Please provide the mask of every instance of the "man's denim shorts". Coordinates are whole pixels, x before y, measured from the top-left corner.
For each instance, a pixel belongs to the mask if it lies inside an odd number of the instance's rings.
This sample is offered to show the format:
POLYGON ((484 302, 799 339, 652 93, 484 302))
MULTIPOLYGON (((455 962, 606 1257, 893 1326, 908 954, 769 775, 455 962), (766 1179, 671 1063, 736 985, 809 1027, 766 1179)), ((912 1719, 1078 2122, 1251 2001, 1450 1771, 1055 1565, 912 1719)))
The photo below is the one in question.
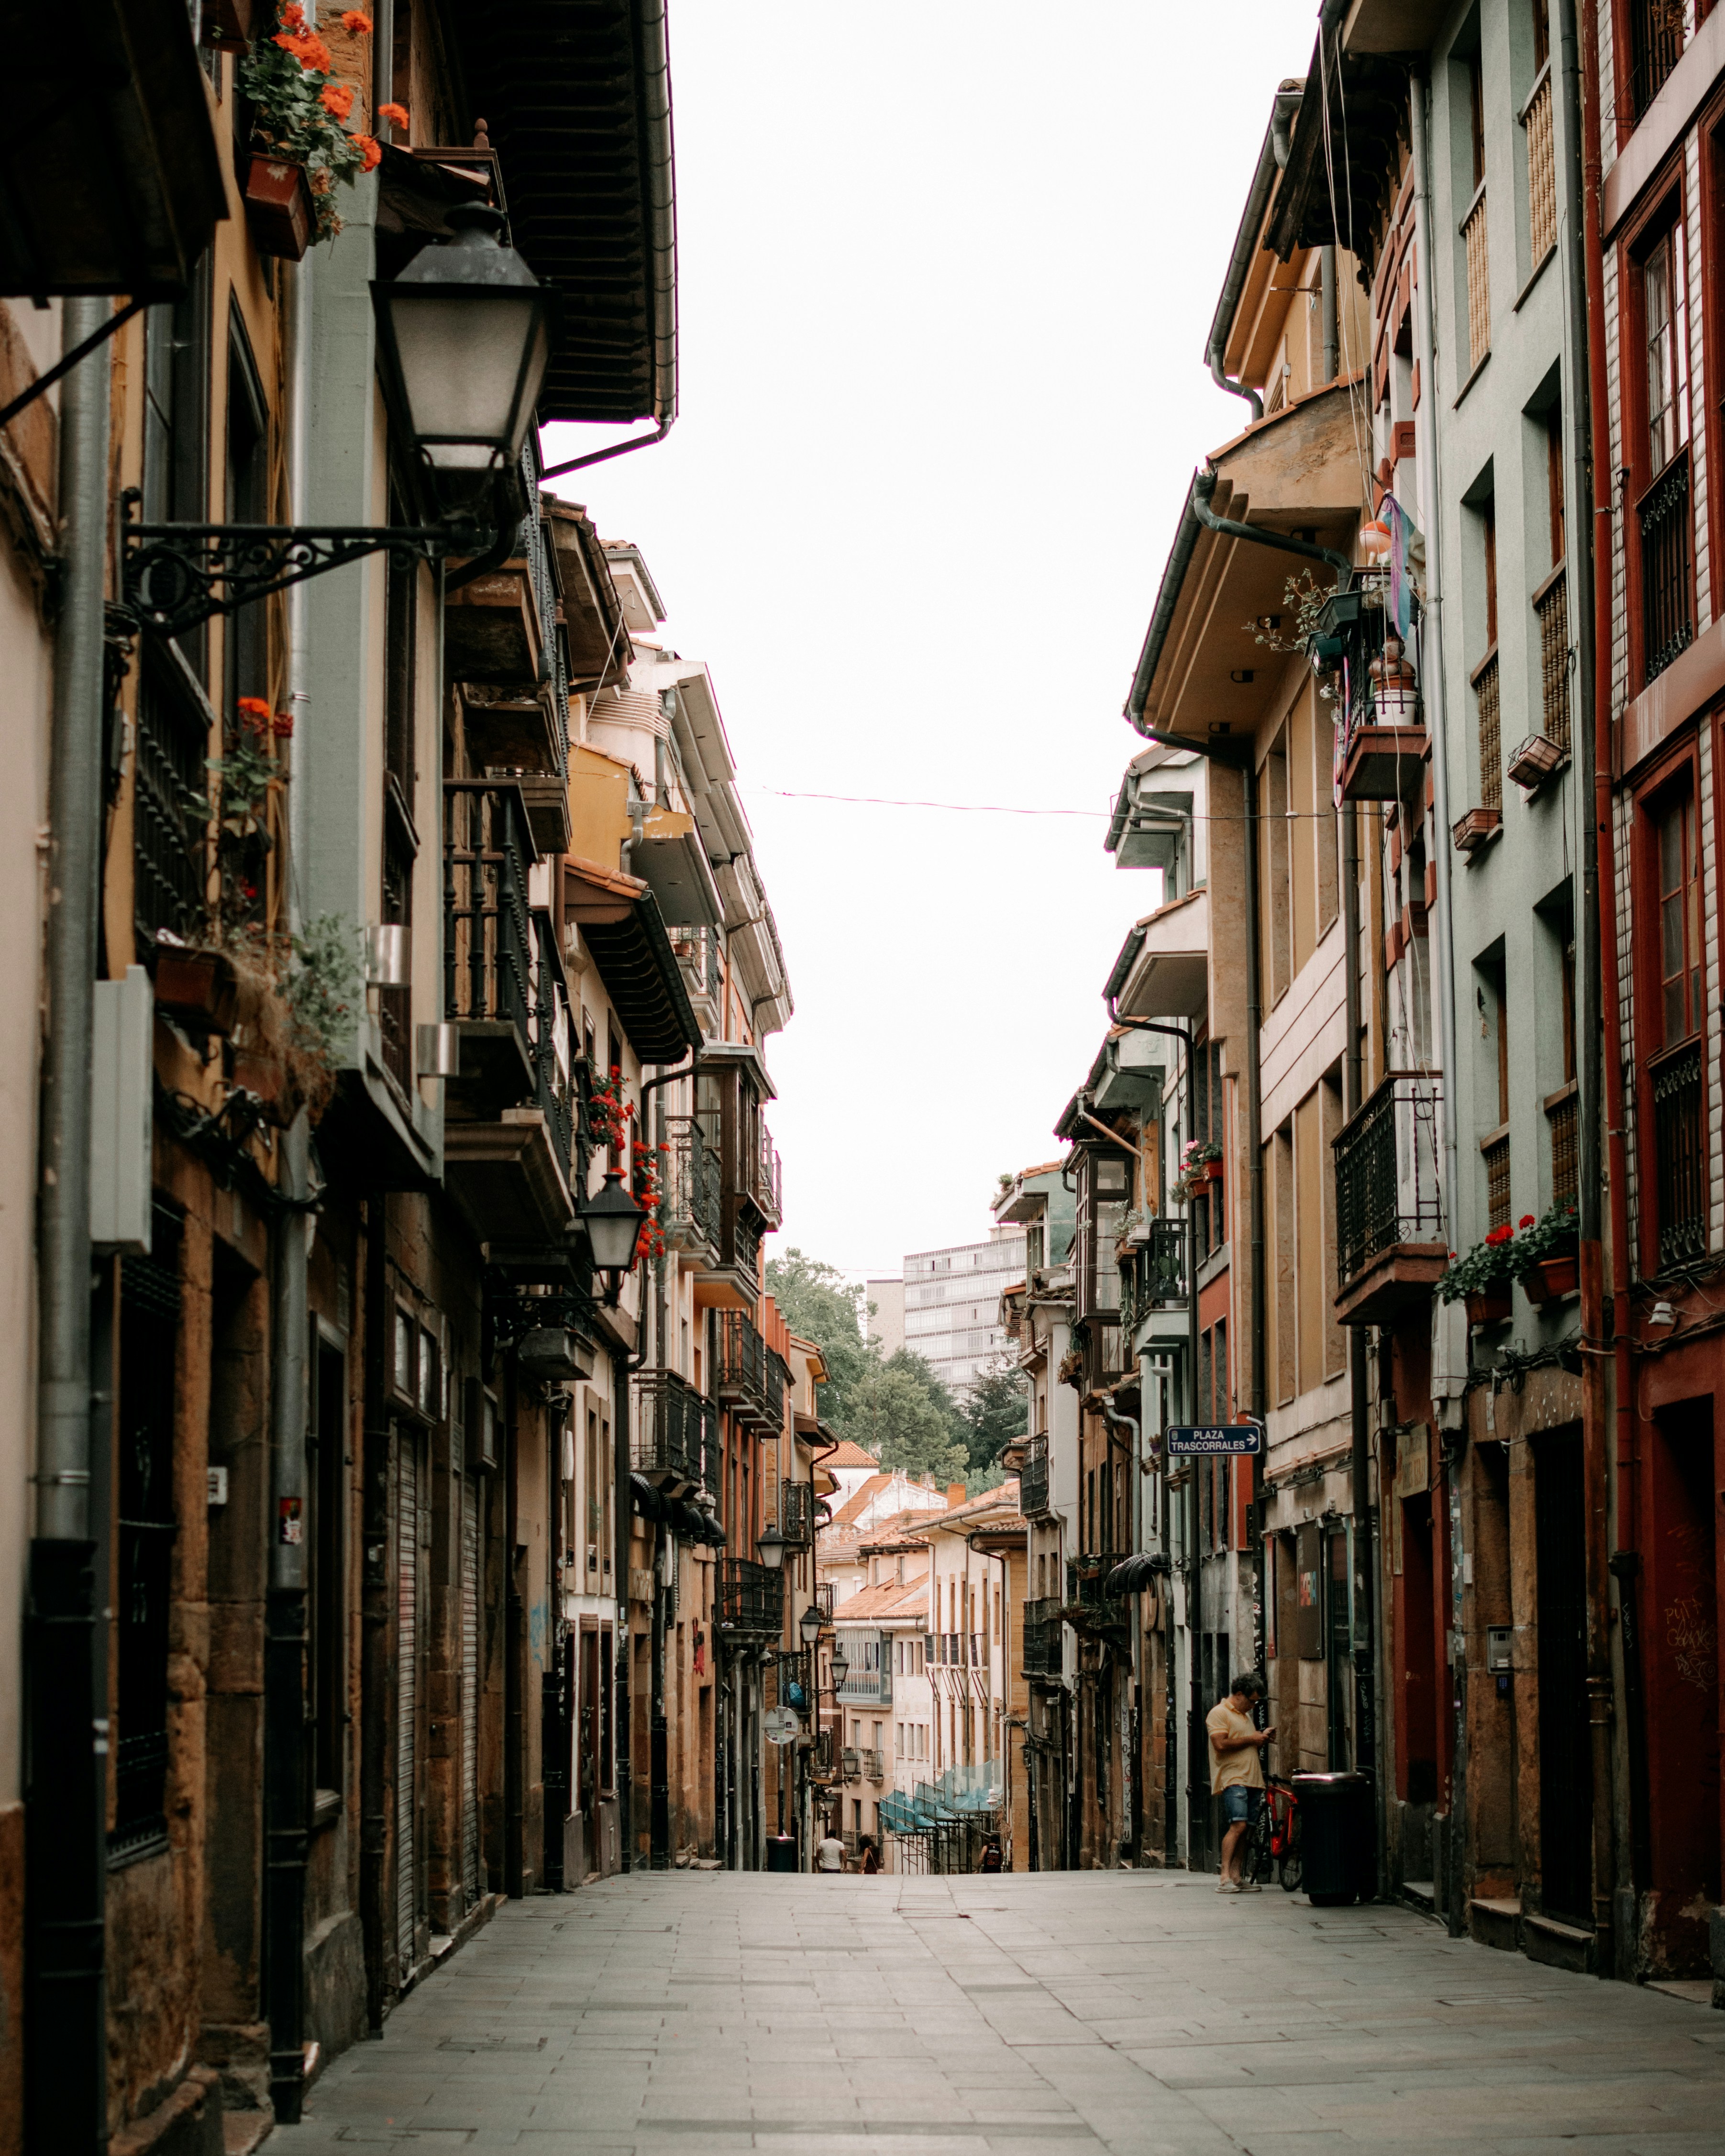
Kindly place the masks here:
POLYGON ((1234 1784, 1224 1789, 1219 1794, 1224 1825, 1231 1825, 1248 1823, 1255 1815, 1261 1792, 1254 1788, 1234 1784))

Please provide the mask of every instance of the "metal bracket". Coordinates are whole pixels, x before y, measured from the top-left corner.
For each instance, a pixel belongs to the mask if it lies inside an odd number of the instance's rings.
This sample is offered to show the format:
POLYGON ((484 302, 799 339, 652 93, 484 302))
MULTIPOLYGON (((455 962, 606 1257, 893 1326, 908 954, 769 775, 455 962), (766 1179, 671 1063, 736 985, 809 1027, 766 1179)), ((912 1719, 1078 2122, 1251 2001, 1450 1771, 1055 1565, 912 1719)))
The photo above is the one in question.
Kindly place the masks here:
POLYGON ((455 525, 392 527, 162 524, 134 522, 139 490, 129 488, 122 496, 121 584, 123 604, 141 626, 166 637, 177 638, 215 614, 228 614, 249 603, 373 553, 386 552, 399 565, 480 553, 492 536, 489 527, 455 525))

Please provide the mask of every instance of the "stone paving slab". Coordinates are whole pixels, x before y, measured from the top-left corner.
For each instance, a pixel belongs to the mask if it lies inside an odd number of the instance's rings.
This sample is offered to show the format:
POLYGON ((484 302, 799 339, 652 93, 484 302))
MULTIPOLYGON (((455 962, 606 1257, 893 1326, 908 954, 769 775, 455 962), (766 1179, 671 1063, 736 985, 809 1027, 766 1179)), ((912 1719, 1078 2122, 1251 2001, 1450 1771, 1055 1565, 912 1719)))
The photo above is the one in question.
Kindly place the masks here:
POLYGON ((1681 1997, 1567 1975, 1447 1935, 1411 1910, 1315 1910, 1294 1897, 1219 1897, 1208 1881, 1178 1873, 1062 1874, 983 1879, 812 1879, 687 1872, 612 1880, 571 1895, 510 1905, 397 2009, 379 2043, 359 2045, 331 2063, 311 2092, 303 2124, 275 2133, 280 2156, 417 2156, 509 2149, 524 2156, 1725 2156, 1725 2017, 1681 1997))

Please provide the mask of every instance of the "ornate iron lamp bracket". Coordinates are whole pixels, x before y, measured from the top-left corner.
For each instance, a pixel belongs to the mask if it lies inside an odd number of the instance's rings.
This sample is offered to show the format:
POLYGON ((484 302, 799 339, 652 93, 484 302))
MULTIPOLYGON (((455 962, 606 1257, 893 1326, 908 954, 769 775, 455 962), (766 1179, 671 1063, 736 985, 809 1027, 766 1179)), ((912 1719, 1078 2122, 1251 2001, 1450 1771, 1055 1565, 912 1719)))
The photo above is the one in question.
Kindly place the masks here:
POLYGON ((213 615, 226 614, 287 588, 377 552, 387 552, 397 563, 480 555, 493 535, 487 530, 464 524, 393 527, 146 524, 134 521, 139 490, 129 489, 122 497, 122 596, 128 613, 142 627, 164 637, 179 637, 213 615))

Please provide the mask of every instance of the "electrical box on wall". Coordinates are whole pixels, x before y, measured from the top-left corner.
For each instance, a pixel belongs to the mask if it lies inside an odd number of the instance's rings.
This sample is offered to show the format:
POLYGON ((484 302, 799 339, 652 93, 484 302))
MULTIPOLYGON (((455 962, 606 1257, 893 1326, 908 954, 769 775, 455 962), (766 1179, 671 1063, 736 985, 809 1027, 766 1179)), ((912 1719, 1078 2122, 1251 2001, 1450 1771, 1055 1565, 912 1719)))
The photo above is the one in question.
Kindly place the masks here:
POLYGON ((143 967, 133 965, 121 979, 95 983, 90 1067, 91 1106, 90 1220, 91 1241, 100 1252, 148 1255, 151 1246, 154 1002, 151 979, 143 967))
POLYGON ((1486 1630, 1486 1670, 1491 1673, 1507 1673, 1512 1668, 1512 1629, 1509 1626, 1487 1626, 1486 1630))

